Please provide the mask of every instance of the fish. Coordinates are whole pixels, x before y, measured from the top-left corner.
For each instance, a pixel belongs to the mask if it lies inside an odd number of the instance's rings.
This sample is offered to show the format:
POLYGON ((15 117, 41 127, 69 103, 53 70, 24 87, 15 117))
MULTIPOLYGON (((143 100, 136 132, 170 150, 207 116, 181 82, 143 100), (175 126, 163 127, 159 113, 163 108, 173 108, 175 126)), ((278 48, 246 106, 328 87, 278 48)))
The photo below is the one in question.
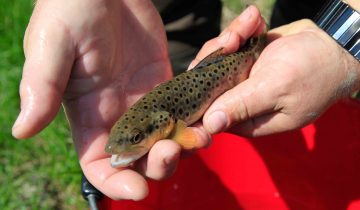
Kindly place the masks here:
POLYGON ((224 48, 220 48, 207 56, 200 63, 190 70, 178 75, 172 79, 157 86, 151 91, 143 96, 118 119, 110 130, 108 141, 105 147, 105 152, 111 155, 110 162, 112 167, 127 167, 140 158, 145 155, 156 142, 162 139, 171 139, 176 141, 184 149, 192 150, 196 144, 196 136, 193 130, 187 126, 189 126, 201 119, 206 110, 216 98, 225 92, 248 78, 251 67, 259 56, 266 44, 266 31, 258 36, 250 38, 237 52, 226 55, 224 52, 224 48))

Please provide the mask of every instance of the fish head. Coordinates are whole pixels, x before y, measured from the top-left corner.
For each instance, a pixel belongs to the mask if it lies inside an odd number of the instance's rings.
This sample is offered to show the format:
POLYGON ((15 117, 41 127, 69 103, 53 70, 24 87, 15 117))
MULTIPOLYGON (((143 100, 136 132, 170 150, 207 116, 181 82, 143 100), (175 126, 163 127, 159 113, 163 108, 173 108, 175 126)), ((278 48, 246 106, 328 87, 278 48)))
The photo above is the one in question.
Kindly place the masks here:
POLYGON ((112 154, 111 161, 111 165, 114 167, 125 167, 145 155, 155 143, 157 141, 166 138, 171 132, 175 123, 168 113, 162 111, 158 112, 147 113, 146 115, 127 118, 122 117, 113 127, 110 133, 108 142, 105 148, 106 153, 112 154))

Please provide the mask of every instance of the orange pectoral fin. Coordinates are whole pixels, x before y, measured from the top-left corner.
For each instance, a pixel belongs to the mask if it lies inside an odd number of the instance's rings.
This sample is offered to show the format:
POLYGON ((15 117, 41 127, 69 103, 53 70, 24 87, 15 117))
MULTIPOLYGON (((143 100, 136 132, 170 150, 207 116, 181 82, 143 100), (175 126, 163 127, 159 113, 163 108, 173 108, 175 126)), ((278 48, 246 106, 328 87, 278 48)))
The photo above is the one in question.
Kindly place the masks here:
POLYGON ((197 136, 196 134, 191 128, 187 127, 186 128, 186 123, 180 120, 179 119, 176 125, 176 128, 170 138, 174 140, 178 143, 180 144, 183 149, 192 149, 196 147, 197 140, 197 136))

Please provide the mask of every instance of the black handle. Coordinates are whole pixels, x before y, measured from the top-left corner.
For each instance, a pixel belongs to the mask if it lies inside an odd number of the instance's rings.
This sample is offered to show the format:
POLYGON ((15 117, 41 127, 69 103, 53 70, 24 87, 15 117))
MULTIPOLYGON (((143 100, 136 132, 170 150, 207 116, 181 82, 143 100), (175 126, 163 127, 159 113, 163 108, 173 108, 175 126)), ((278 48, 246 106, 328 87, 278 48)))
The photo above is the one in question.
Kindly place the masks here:
POLYGON ((84 174, 82 175, 81 188, 83 198, 89 202, 90 209, 93 210, 98 210, 97 203, 97 201, 101 199, 103 196, 103 194, 92 185, 87 179, 84 174))

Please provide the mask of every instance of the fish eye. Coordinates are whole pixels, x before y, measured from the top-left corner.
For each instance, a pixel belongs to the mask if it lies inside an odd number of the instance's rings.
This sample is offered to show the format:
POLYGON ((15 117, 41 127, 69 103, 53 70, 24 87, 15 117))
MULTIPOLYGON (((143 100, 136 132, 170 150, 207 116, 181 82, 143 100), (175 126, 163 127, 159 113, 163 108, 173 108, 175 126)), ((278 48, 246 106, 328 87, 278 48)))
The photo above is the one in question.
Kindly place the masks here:
POLYGON ((134 135, 130 140, 131 143, 134 144, 138 144, 143 138, 143 134, 142 133, 138 133, 134 135))

